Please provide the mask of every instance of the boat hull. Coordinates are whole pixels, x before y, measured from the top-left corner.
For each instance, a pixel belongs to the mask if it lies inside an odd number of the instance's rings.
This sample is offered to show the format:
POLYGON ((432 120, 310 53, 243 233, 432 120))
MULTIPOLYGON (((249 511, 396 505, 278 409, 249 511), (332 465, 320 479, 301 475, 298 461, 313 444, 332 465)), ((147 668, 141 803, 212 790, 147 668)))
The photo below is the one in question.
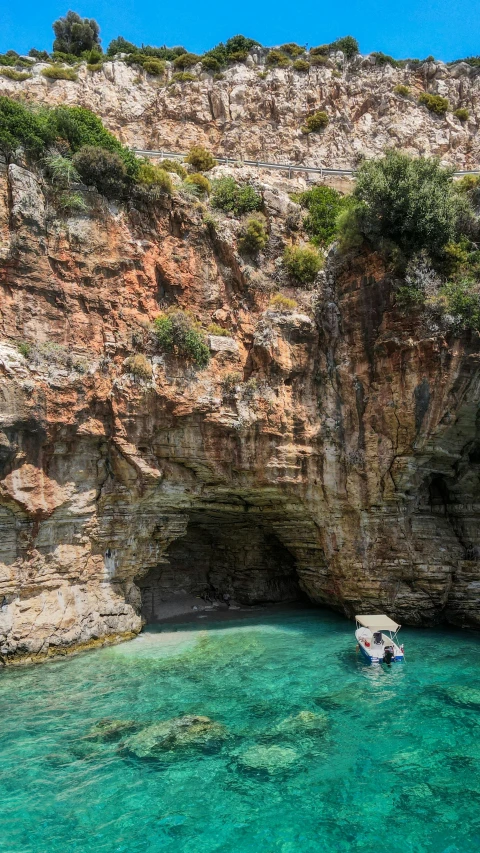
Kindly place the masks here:
MULTIPOLYGON (((358 645, 365 661, 370 664, 377 665, 382 664, 384 659, 369 653, 369 651, 365 648, 361 642, 359 642, 358 645)), ((395 654, 391 661, 404 662, 404 657, 400 652, 399 654, 395 654)))

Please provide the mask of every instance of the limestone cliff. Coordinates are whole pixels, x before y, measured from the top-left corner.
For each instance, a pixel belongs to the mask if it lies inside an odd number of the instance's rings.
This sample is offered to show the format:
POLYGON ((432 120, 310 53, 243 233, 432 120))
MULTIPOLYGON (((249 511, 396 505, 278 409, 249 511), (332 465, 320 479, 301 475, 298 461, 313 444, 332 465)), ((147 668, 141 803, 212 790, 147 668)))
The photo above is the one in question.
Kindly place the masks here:
POLYGON ((387 611, 409 624, 428 624, 440 620, 477 627, 480 623, 479 516, 480 437, 478 433, 480 362, 477 338, 448 335, 421 311, 402 312, 395 304, 395 282, 376 255, 361 255, 347 262, 332 251, 314 289, 292 288, 278 264, 284 242, 299 232, 299 209, 277 185, 261 183, 270 239, 257 264, 241 259, 235 239, 240 223, 221 213, 213 224, 201 203, 177 196, 150 204, 139 201, 120 207, 91 192, 88 212, 64 218, 53 208, 39 176, 21 165, 2 166, 0 197, 0 653, 4 661, 34 657, 136 632, 141 628, 141 589, 147 616, 158 598, 176 591, 226 593, 247 603, 295 598, 300 588, 314 602, 326 603, 351 615, 358 609, 387 611), (189 309, 205 327, 214 320, 227 334, 210 336, 211 362, 202 371, 157 349, 149 324, 169 304, 189 309), (297 302, 297 309, 282 312, 269 307, 271 291, 279 287, 297 302), (131 372, 128 358, 136 350, 151 367, 151 376, 131 372))
POLYGON ((106 62, 100 70, 90 72, 85 65, 79 66, 77 82, 47 79, 40 73, 46 64, 36 63, 30 79, 18 83, 0 75, 0 93, 34 102, 78 104, 92 109, 121 140, 132 147, 184 151, 193 144, 205 144, 216 153, 239 159, 261 158, 270 161, 352 168, 361 154, 372 158, 391 145, 417 155, 436 156, 459 169, 477 168, 480 164, 480 70, 461 62, 448 66, 440 62, 425 62, 417 67, 412 63, 400 68, 379 64, 375 56, 358 56, 346 63, 332 55, 324 66, 312 66, 307 74, 290 68, 268 68, 265 64, 266 49, 252 50, 245 64, 234 64, 217 79, 197 65, 192 69, 194 80, 179 82, 172 79, 175 69, 168 62, 165 80, 152 77, 137 66, 131 67, 120 61, 106 62), (451 109, 445 116, 434 115, 418 103, 418 96, 424 91, 448 98, 451 109), (326 110, 331 121, 323 133, 303 135, 301 128, 307 115, 316 110, 326 110), (461 107, 469 111, 469 121, 461 121, 451 112, 461 107), (410 88, 408 98, 394 92, 398 83, 410 88))

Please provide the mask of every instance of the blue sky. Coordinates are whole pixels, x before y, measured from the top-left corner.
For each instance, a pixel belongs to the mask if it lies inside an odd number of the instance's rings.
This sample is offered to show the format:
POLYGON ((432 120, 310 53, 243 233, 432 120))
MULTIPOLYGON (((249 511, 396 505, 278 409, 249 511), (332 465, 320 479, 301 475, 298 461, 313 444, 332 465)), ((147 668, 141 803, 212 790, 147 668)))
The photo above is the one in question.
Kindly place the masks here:
POLYGON ((71 7, 55 0, 25 0, 15 3, 0 0, 0 52, 13 48, 21 53, 34 46, 40 49, 50 49, 52 42, 51 22, 71 8, 83 16, 93 17, 100 23, 103 46, 119 34, 136 43, 183 45, 194 52, 201 52, 234 34, 243 33, 269 46, 289 41, 312 45, 328 42, 342 35, 351 34, 358 38, 363 54, 377 49, 399 58, 415 57, 424 58, 430 54, 447 61, 466 56, 480 54, 480 8, 477 0, 405 0, 401 3, 376 0, 344 0, 340 2, 317 3, 312 0, 296 0, 290 3, 283 0, 242 0, 238 3, 227 3, 223 0, 204 2, 187 0, 172 6, 146 0, 141 4, 132 0, 122 0, 114 4, 105 0, 75 3, 71 7))

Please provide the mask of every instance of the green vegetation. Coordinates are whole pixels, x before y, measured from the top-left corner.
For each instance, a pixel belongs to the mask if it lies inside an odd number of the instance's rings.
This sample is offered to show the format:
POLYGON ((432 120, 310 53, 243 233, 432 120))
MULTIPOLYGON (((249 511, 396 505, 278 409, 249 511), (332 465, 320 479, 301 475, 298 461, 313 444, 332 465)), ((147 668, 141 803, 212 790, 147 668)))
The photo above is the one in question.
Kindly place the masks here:
POLYGON ((353 37, 349 35, 338 39, 329 45, 329 49, 335 51, 342 51, 347 59, 349 59, 359 53, 359 46, 358 41, 353 37))
POLYGON ((201 146, 193 146, 186 157, 185 162, 193 167, 198 172, 210 171, 216 164, 216 162, 213 156, 208 150, 201 146))
POLYGON ((269 309, 280 313, 293 311, 297 308, 297 303, 294 299, 287 297, 280 293, 277 293, 270 298, 269 309))
POLYGON ((410 88, 407 86, 403 84, 398 84, 393 89, 394 93, 399 95, 403 97, 407 97, 410 93, 410 88))
POLYGON ((337 221, 341 212, 353 204, 350 196, 343 196, 335 189, 321 184, 301 194, 299 198, 300 203, 308 210, 308 214, 304 220, 304 227, 311 239, 313 244, 321 246, 327 246, 336 238, 338 227, 337 221))
POLYGON ((328 114, 324 111, 318 111, 306 117, 305 122, 301 129, 303 134, 308 134, 314 132, 319 132, 327 126, 329 122, 328 114))
POLYGON ((160 168, 168 172, 175 173, 184 180, 188 174, 186 170, 179 161, 170 159, 162 159, 159 164, 160 168))
POLYGON ((401 67, 401 63, 389 55, 385 54, 382 52, 373 52, 372 55, 375 59, 375 64, 381 67, 386 65, 390 65, 392 67, 401 67))
POLYGON ((173 64, 175 68, 184 70, 193 66, 201 61, 201 56, 191 53, 186 52, 178 56, 174 59, 173 64))
POLYGON ((62 187, 68 187, 71 183, 80 182, 80 176, 71 159, 67 158, 56 152, 51 151, 45 157, 43 162, 46 174, 52 183, 62 187))
POLYGON ((85 184, 95 186, 105 197, 119 199, 127 196, 131 185, 124 162, 118 153, 93 146, 85 145, 73 156, 73 164, 85 184))
POLYGON ((449 108, 449 103, 447 99, 439 95, 434 95, 427 93, 422 93, 418 99, 418 103, 425 106, 431 112, 437 115, 444 116, 449 108))
POLYGON ((271 49, 267 55, 266 60, 266 65, 272 67, 281 67, 279 68, 287 67, 292 63, 288 55, 277 49, 271 49))
POLYGON ((8 50, 5 54, 0 54, 0 66, 9 67, 21 67, 30 68, 32 64, 33 60, 27 60, 19 56, 17 52, 12 50, 8 50))
POLYGON ((0 75, 7 78, 18 82, 23 81, 32 77, 31 73, 27 72, 21 72, 9 67, 0 68, 0 75))
POLYGON ((343 226, 352 225, 352 216, 359 232, 377 245, 382 239, 394 242, 407 257, 423 249, 433 256, 438 255, 446 244, 454 240, 461 211, 459 196, 454 190, 452 183, 452 170, 442 168, 436 160, 421 158, 413 159, 400 152, 390 151, 383 159, 364 161, 358 169, 356 186, 352 196, 355 206, 351 208, 343 226))
POLYGON ((313 282, 323 265, 323 259, 315 248, 308 246, 302 247, 292 246, 286 248, 283 257, 283 263, 288 273, 301 284, 309 284, 313 282))
POLYGON ((95 47, 99 48, 100 44, 99 31, 100 31, 98 23, 93 19, 82 18, 75 12, 69 11, 66 16, 55 21, 52 26, 54 31, 55 37, 53 45, 53 51, 58 51, 80 57, 85 51, 89 51, 95 47))
POLYGON ((437 309, 453 318, 454 324, 458 329, 472 329, 480 333, 480 285, 478 281, 464 280, 447 281, 441 288, 436 296, 428 300, 430 306, 437 309))
POLYGON ((254 255, 263 249, 268 241, 268 235, 263 221, 257 217, 250 217, 247 221, 239 240, 239 250, 244 253, 254 255))
POLYGON ((287 54, 293 58, 300 56, 305 53, 305 48, 300 46, 295 43, 287 43, 280 46, 279 50, 287 54))
POLYGON ((230 335, 230 331, 222 327, 218 323, 213 322, 208 325, 207 331, 212 335, 216 336, 229 337, 230 335))
POLYGON ((161 350, 172 353, 178 357, 191 361, 201 368, 206 367, 210 359, 210 353, 198 324, 192 318, 188 313, 180 310, 173 310, 158 317, 154 322, 154 326, 157 342, 161 350))
POLYGON ((310 67, 310 63, 307 61, 303 59, 298 59, 293 62, 293 66, 292 67, 297 71, 301 72, 305 72, 309 71, 310 67))
POLYGON ((327 65, 331 67, 332 63, 328 56, 320 54, 315 54, 310 56, 310 66, 322 66, 327 65))
POLYGON ((126 359, 125 364, 126 370, 134 376, 144 380, 149 380, 152 378, 153 372, 152 366, 144 354, 138 353, 131 356, 126 359))
POLYGON ((167 171, 160 165, 154 164, 146 159, 139 167, 137 177, 138 183, 146 187, 152 188, 171 195, 173 191, 172 181, 167 171))
POLYGON ((77 81, 78 76, 75 70, 71 68, 67 68, 57 65, 51 65, 41 70, 41 75, 49 79, 56 80, 64 80, 77 81))
POLYGON ((34 48, 29 50, 28 56, 37 61, 49 61, 50 57, 46 50, 40 51, 34 48))
POLYGON ((454 111, 453 115, 461 121, 463 122, 468 121, 469 117, 469 110, 466 108, 459 108, 454 111))
POLYGON ((259 211, 262 206, 262 196, 249 184, 238 184, 233 177, 225 177, 219 179, 214 182, 211 203, 214 208, 222 209, 226 212, 230 212, 237 216, 250 212, 259 211))
POLYGON ((153 76, 162 76, 165 72, 165 61, 159 59, 153 58, 147 58, 143 63, 143 69, 149 74, 153 76))
POLYGON ((209 195, 211 191, 211 186, 210 182, 206 176, 200 173, 194 173, 186 176, 185 182, 196 188, 198 195, 209 195))
POLYGON ((178 72, 173 74, 169 85, 176 83, 190 82, 199 79, 195 75, 189 72, 178 72))

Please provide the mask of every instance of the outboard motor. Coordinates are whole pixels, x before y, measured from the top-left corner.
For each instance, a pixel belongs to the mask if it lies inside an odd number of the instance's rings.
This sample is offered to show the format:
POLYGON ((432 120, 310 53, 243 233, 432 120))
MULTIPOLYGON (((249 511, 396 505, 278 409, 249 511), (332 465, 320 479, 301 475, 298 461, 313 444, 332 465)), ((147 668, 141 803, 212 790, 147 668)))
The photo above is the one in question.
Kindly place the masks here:
POLYGON ((384 655, 384 660, 387 665, 390 666, 392 661, 394 657, 394 653, 392 648, 388 646, 385 650, 384 655))

